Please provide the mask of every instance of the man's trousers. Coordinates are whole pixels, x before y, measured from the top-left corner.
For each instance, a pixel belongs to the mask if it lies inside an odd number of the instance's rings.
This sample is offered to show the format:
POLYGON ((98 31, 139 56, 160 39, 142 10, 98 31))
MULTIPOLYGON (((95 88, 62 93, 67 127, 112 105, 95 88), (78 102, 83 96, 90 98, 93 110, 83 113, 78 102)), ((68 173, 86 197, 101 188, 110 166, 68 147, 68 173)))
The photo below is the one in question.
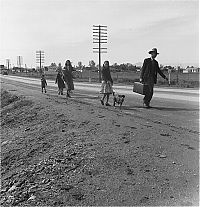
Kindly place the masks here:
POLYGON ((143 101, 144 99, 144 104, 149 105, 152 98, 153 97, 154 83, 153 77, 150 77, 152 78, 148 78, 150 79, 143 84, 149 85, 148 86, 148 90, 146 94, 145 95, 143 101))

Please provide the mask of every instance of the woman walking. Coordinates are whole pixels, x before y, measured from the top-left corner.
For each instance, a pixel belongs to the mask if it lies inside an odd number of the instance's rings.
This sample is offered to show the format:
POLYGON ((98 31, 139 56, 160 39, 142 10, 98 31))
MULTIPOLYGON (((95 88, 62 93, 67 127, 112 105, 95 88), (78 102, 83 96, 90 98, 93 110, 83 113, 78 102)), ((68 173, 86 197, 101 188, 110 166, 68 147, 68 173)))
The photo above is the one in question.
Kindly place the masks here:
POLYGON ((113 92, 112 85, 113 85, 113 81, 111 77, 110 70, 109 61, 105 61, 103 65, 102 74, 102 84, 100 93, 104 94, 103 95, 102 99, 100 100, 102 105, 104 105, 104 99, 106 98, 106 104, 105 104, 106 106, 110 106, 109 102, 108 104, 110 94, 114 93, 113 92))
POLYGON ((73 70, 70 60, 67 60, 65 64, 64 70, 63 75, 64 73, 64 80, 66 84, 67 92, 67 97, 71 98, 70 92, 73 90, 74 90, 74 86, 72 72, 73 70))
POLYGON ((64 82, 62 68, 61 63, 59 63, 57 71, 58 71, 58 73, 56 78, 55 85, 57 82, 58 86, 58 95, 63 95, 63 90, 65 87, 65 83, 64 82))

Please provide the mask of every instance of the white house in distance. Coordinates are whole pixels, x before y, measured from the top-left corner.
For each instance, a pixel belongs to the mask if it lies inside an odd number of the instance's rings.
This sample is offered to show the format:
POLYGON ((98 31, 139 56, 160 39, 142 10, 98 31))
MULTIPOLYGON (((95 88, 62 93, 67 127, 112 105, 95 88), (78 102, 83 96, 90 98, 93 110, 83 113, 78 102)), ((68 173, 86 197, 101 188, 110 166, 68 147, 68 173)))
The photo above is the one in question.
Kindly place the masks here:
POLYGON ((187 67, 184 69, 183 68, 183 73, 199 73, 200 72, 200 68, 191 66, 192 67, 189 66, 187 67))

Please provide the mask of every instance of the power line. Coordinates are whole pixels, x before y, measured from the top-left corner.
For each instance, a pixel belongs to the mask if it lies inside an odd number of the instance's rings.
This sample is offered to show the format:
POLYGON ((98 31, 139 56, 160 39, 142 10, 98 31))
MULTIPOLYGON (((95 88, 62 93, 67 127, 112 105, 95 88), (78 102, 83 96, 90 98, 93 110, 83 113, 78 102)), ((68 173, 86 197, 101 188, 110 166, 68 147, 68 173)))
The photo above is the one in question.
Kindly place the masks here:
POLYGON ((93 47, 93 53, 98 53, 99 55, 99 82, 101 82, 101 54, 103 53, 107 53, 107 48, 105 47, 101 47, 101 44, 106 44, 107 42, 107 26, 103 25, 93 25, 93 43, 98 44, 98 47, 93 47))
POLYGON ((36 63, 39 63, 40 73, 42 73, 42 65, 44 62, 44 51, 38 50, 40 51, 36 51, 36 63))

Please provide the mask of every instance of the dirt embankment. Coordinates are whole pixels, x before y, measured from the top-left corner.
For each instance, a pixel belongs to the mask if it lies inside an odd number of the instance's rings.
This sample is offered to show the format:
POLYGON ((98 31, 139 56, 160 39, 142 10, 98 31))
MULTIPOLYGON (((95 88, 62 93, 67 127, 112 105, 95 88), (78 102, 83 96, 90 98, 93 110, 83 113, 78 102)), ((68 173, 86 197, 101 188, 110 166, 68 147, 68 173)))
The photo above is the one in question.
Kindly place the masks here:
POLYGON ((172 205, 198 205, 198 167, 194 168, 195 163, 184 161, 186 153, 196 153, 195 147, 184 141, 188 135, 184 132, 178 132, 167 127, 163 128, 158 124, 148 122, 125 114, 118 110, 100 107, 96 108, 79 100, 66 100, 57 96, 32 94, 34 98, 24 98, 15 89, 12 94, 1 90, 1 125, 2 129, 1 150, 1 174, 2 178, 1 201, 1 206, 50 206, 89 205, 132 206, 137 205, 141 206, 172 205))

